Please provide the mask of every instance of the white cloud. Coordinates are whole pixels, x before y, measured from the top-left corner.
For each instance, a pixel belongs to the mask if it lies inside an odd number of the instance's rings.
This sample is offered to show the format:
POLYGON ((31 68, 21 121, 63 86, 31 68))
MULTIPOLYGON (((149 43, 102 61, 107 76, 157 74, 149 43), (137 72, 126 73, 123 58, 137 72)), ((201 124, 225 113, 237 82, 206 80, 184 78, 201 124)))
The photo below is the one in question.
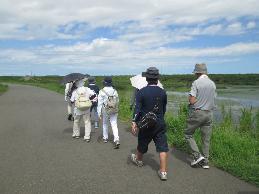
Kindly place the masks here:
MULTIPOLYGON (((1 28, 0 35, 1 39, 9 38, 18 39, 35 39, 72 38, 57 31, 59 26, 66 25, 76 22, 83 22, 90 25, 85 28, 91 29, 100 26, 115 26, 119 23, 130 21, 138 21, 143 28, 149 28, 153 29, 158 27, 176 24, 180 25, 197 24, 205 23, 212 20, 225 19, 232 20, 247 16, 259 17, 259 4, 258 0, 249 0, 245 1, 239 0, 220 0, 216 1, 206 0, 198 0, 194 1, 190 0, 181 1, 173 0, 133 0, 129 1, 125 0, 118 1, 114 0, 97 0, 93 1, 87 0, 66 0, 68 1, 58 0, 54 1, 50 0, 37 0, 33 1, 29 0, 2 0, 0 3, 0 25, 11 25, 11 27, 5 29, 1 28), (28 26, 28 31, 19 30, 19 26, 28 26)), ((240 26, 236 23, 229 27, 230 31, 236 32, 240 26)), ((207 29, 211 34, 213 29, 207 29)), ((220 26, 212 26, 215 28, 220 28, 220 26)), ((253 26, 253 23, 247 26, 253 26)))
POLYGON ((247 29, 254 29, 256 27, 256 23, 253 21, 249 21, 251 22, 247 23, 247 27, 246 25, 247 29))

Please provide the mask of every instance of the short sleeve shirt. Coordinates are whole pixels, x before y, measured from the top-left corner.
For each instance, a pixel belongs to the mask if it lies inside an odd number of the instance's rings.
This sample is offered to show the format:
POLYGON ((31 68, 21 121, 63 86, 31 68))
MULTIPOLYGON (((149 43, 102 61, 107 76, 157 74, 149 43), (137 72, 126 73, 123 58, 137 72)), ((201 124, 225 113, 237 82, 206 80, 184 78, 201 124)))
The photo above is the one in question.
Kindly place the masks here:
POLYGON ((216 87, 215 83, 211 80, 209 78, 207 75, 201 75, 199 78, 192 83, 191 91, 189 93, 190 96, 196 97, 196 103, 194 104, 194 108, 197 108, 203 110, 213 110, 215 107, 216 88, 216 87))

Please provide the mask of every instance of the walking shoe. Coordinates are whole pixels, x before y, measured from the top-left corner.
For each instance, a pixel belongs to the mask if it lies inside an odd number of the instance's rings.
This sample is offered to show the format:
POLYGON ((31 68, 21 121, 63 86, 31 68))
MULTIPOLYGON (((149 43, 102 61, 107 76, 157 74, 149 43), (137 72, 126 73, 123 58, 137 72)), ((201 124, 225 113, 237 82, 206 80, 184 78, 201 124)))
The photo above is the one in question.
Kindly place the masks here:
POLYGON ((108 142, 108 139, 107 138, 103 138, 103 142, 106 143, 108 142))
POLYGON ((197 165, 198 164, 202 163, 205 159, 204 157, 200 155, 199 157, 194 159, 191 163, 192 168, 193 167, 197 165))
POLYGON ((69 114, 67 118, 68 120, 72 121, 72 114, 69 114))
POLYGON ((205 169, 209 169, 210 167, 208 162, 204 161, 201 165, 202 168, 205 169))
POLYGON ((75 136, 76 139, 79 139, 81 137, 79 136, 75 136))
POLYGON ((85 140, 88 144, 90 141, 90 139, 84 138, 84 142, 85 140))
POLYGON ((161 172, 159 169, 158 171, 158 175, 162 181, 166 181, 167 179, 167 172, 161 172))
POLYGON ((136 165, 139 167, 142 167, 144 165, 142 161, 138 160, 137 159, 136 154, 133 154, 132 152, 131 157, 131 161, 136 165))
POLYGON ((114 142, 114 149, 119 149, 120 144, 118 140, 114 142))

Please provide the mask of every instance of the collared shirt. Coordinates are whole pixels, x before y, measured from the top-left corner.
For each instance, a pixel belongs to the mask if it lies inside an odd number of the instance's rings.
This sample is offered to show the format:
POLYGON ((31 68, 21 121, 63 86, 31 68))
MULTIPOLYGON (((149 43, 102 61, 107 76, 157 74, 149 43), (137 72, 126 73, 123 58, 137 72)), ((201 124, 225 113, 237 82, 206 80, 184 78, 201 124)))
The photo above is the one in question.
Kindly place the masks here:
MULTIPOLYGON (((71 98, 71 102, 75 102, 77 100, 79 92, 80 93, 84 93, 87 99, 88 98, 90 99, 91 96, 95 95, 95 92, 89 88, 87 87, 82 86, 78 88, 74 91, 73 92, 71 98)), ((74 114, 77 115, 82 115, 88 112, 90 112, 90 109, 89 109, 85 111, 78 110, 75 106, 74 109, 74 114)))
POLYGON ((207 76, 208 75, 203 74, 196 80, 192 83, 191 91, 190 91, 189 95, 195 97, 196 97, 196 101, 194 105, 192 106, 196 109, 207 110, 213 110, 215 107, 216 88, 216 87, 215 83, 207 76))
POLYGON ((103 89, 99 91, 98 100, 98 106, 97 108, 98 116, 102 115, 101 114, 102 109, 103 105, 107 104, 108 99, 107 93, 108 95, 110 96, 114 96, 118 98, 119 101, 119 97, 117 91, 112 87, 104 87, 103 89), (106 92, 107 94, 106 93, 105 95, 104 91, 106 92))

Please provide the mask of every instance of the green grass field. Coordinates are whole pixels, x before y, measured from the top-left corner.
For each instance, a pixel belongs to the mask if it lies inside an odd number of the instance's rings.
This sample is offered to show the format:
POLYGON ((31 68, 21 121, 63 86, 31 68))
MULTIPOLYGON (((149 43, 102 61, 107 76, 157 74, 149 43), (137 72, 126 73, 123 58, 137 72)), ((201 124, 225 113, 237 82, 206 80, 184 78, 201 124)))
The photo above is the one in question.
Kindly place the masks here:
POLYGON ((8 87, 7 85, 1 84, 0 85, 0 95, 7 91, 8 87))
MULTIPOLYGON (((240 122, 238 126, 233 123, 229 114, 224 115, 224 118, 221 123, 214 124, 214 128, 211 143, 211 163, 217 167, 222 169, 242 179, 255 184, 259 187, 259 111, 253 117, 247 108, 241 111, 241 115, 240 122)), ((185 123, 187 114, 187 110, 186 105, 180 105, 179 113, 176 116, 171 113, 166 113, 166 118, 168 133, 168 139, 170 144, 181 150, 188 152, 188 148, 184 139, 183 131, 185 127, 185 123)), ((41 87, 63 94, 64 92, 64 86, 59 83, 62 77, 48 76, 43 77, 32 77, 28 79, 21 77, 0 77, 0 83, 3 82, 25 84, 41 87)), ((120 107, 119 118, 122 120, 130 123, 132 113, 129 107, 129 104, 132 88, 129 80, 130 76, 115 76, 113 80, 115 88, 118 90, 120 98, 120 107)), ((247 85, 254 86, 259 85, 259 76, 256 74, 251 74, 247 75, 213 75, 209 76, 216 82, 218 88, 226 88, 234 85, 247 85)), ((164 85, 165 89, 169 91, 188 91, 191 84, 195 78, 191 75, 176 75, 170 76, 166 75, 161 77, 161 81, 164 85)), ((97 85, 102 86, 103 77, 96 77, 97 81, 97 85)), ((198 132, 195 137, 200 147, 200 135, 198 132)), ((7 89, 0 84, 0 91, 4 91, 7 89)))

